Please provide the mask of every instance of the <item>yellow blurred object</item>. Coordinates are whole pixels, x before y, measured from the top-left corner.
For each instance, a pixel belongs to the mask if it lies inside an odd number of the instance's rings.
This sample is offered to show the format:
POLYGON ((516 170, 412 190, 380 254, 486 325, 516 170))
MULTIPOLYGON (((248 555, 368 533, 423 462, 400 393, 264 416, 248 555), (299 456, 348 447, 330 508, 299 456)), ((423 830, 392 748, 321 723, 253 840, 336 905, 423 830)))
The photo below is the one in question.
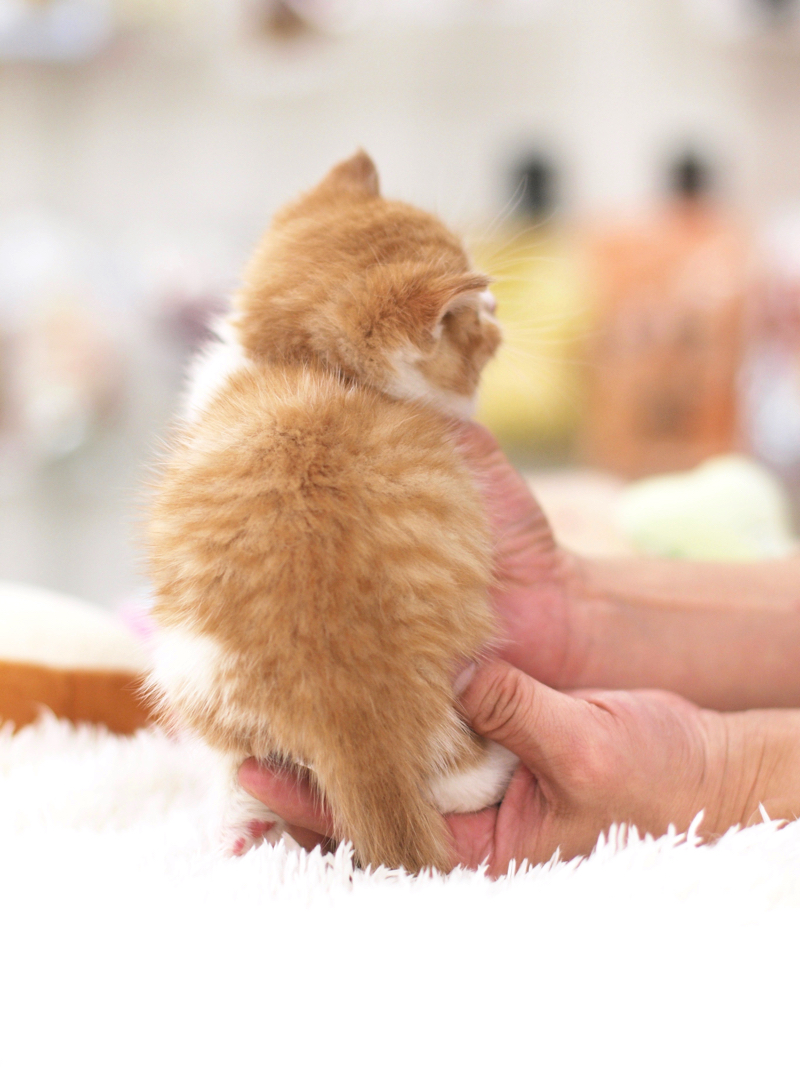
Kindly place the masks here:
POLYGON ((535 227, 511 232, 471 247, 477 266, 495 279, 491 288, 498 302, 497 316, 504 330, 504 342, 495 359, 483 371, 477 418, 496 434, 503 446, 518 453, 556 455, 568 454, 581 410, 582 380, 577 359, 584 327, 584 300, 577 259, 568 240, 545 223, 535 227))

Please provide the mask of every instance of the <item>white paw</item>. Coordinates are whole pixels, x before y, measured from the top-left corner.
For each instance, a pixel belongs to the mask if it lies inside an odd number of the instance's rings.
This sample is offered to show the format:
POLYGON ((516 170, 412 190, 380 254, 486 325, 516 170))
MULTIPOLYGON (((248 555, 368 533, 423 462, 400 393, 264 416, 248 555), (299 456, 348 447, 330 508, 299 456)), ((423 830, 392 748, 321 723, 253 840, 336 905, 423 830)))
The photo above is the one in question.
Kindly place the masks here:
POLYGON ((226 822, 222 827, 220 844, 223 853, 229 856, 241 856, 254 847, 264 841, 275 844, 280 840, 286 825, 275 815, 262 808, 262 812, 258 815, 239 822, 226 822))
POLYGON ((264 840, 274 844, 282 838, 286 823, 257 799, 242 789, 238 782, 238 759, 232 759, 224 769, 226 784, 218 838, 223 854, 239 857, 264 840))
POLYGON ((502 799, 511 778, 520 760, 503 747, 489 741, 483 761, 465 770, 437 777, 430 785, 433 801, 442 813, 477 811, 497 803, 502 799))

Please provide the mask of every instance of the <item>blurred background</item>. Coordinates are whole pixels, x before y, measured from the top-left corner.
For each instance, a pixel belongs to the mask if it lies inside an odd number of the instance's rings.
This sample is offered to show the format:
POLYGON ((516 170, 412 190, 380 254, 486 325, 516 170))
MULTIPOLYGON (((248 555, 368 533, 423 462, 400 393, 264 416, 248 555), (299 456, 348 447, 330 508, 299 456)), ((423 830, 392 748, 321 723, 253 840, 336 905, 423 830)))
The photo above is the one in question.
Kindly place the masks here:
POLYGON ((579 547, 744 558, 793 551, 800 463, 800 0, 213 0, 0 0, 0 579, 38 583, 114 607, 143 584, 136 525, 147 471, 173 411, 186 363, 234 286, 243 261, 275 209, 360 145, 374 155, 385 192, 433 210, 467 236, 476 261, 494 277, 507 343, 487 374, 479 414, 533 479, 556 520, 579 547), (648 477, 686 471, 721 455, 681 482, 648 477), (727 533, 709 529, 724 513, 727 533))

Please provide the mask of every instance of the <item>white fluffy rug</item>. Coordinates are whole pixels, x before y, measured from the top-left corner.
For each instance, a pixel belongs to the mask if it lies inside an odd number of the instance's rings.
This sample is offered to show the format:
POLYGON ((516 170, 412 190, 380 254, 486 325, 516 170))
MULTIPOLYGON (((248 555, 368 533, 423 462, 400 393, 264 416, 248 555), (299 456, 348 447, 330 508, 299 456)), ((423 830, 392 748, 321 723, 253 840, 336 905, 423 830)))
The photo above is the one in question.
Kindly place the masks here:
POLYGON ((800 823, 781 829, 770 822, 727 836, 712 849, 672 838, 603 843, 583 864, 553 863, 492 883, 478 874, 458 872, 443 880, 354 871, 345 851, 329 858, 263 846, 237 861, 217 857, 211 841, 215 801, 204 766, 196 754, 152 731, 127 739, 47 718, 15 735, 0 732, 0 904, 0 1062, 5 1065, 318 1064, 608 1063, 621 1064, 797 1064, 800 1060, 800 823))

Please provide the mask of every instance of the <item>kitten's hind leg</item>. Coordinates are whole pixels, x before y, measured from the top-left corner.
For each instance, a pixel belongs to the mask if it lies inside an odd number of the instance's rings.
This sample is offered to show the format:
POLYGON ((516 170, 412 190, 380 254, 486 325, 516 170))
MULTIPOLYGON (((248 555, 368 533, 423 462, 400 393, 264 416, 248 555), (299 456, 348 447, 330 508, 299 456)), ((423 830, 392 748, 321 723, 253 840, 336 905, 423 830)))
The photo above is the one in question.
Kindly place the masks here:
POLYGON ((432 798, 441 813, 474 812, 498 803, 502 798, 519 761, 517 757, 497 743, 483 739, 475 738, 475 744, 471 750, 453 770, 437 776, 430 784, 432 798))
POLYGON ((221 756, 222 785, 225 795, 222 807, 222 816, 218 836, 220 847, 224 854, 231 856, 240 856, 264 840, 274 844, 280 840, 286 828, 285 823, 259 800, 248 793, 239 785, 238 774, 241 758, 221 756))

